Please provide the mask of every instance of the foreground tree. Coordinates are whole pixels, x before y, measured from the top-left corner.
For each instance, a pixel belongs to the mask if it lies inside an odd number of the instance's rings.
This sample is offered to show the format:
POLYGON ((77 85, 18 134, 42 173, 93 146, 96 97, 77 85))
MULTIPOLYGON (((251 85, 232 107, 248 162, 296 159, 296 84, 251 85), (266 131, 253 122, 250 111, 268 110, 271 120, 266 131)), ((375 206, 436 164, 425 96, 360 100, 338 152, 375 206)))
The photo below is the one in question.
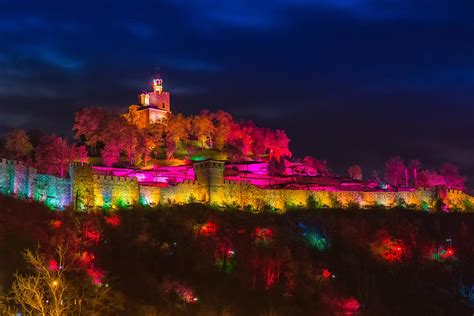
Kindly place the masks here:
POLYGON ((94 286, 90 279, 81 271, 79 256, 73 254, 62 247, 58 247, 53 256, 27 250, 24 254, 25 261, 32 269, 33 273, 28 275, 16 275, 12 288, 12 298, 29 315, 49 315, 53 316, 68 315, 107 315, 114 314, 123 308, 123 299, 108 286, 94 286))
POLYGON ((26 262, 36 271, 31 275, 15 275, 15 280, 12 287, 12 291, 15 302, 21 305, 23 310, 28 314, 32 315, 36 314, 58 316, 65 314, 73 300, 71 289, 66 282, 64 274, 69 268, 65 261, 63 249, 58 249, 57 255, 59 260, 55 263, 54 267, 50 267, 47 263, 46 259, 38 253, 34 253, 29 250, 25 251, 24 255, 26 262))
POLYGON ((24 129, 13 129, 5 138, 5 148, 16 160, 20 160, 23 158, 29 157, 33 149, 33 147, 27 134, 24 129))

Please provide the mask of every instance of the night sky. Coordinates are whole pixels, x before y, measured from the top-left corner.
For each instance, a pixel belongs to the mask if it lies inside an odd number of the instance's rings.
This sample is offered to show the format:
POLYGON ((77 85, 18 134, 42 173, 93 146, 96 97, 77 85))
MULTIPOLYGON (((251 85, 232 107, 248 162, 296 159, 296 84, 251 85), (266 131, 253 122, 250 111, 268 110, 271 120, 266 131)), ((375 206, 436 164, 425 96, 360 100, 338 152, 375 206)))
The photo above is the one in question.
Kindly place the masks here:
POLYGON ((407 159, 419 158, 423 167, 432 168, 447 160, 459 165, 464 173, 474 178, 473 110, 474 98, 474 1, 417 1, 321 0, 230 1, 216 0, 117 1, 0 1, 0 134, 13 127, 41 129, 70 137, 74 112, 81 107, 98 105, 124 109, 136 101, 138 92, 151 89, 151 80, 156 73, 162 74, 166 90, 172 93, 172 111, 194 114, 205 108, 212 110, 223 109, 240 118, 252 119, 262 126, 285 129, 292 141, 291 148, 296 156, 311 155, 327 160, 333 170, 342 174, 350 164, 360 163, 368 176, 374 168, 381 168, 389 155, 398 154, 407 159))

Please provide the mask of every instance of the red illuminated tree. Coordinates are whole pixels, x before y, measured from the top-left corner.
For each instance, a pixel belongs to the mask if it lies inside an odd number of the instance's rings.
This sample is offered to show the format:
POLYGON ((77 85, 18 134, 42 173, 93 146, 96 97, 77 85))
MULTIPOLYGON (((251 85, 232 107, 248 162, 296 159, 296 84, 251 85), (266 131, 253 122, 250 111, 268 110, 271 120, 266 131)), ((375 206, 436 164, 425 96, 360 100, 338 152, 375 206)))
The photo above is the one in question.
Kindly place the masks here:
POLYGON ((453 189, 464 190, 465 182, 465 177, 460 176, 458 167, 453 164, 449 163, 444 163, 446 164, 443 164, 440 170, 440 175, 443 177, 446 187, 453 189))
POLYGON ((444 185, 445 182, 443 178, 438 172, 431 170, 423 170, 418 173, 417 178, 417 185, 420 187, 432 187, 440 185, 444 185))
POLYGON ((353 165, 349 167, 348 170, 349 177, 356 180, 362 180, 363 176, 361 167, 358 165, 353 165))
POLYGON ((286 170, 285 162, 283 158, 278 159, 278 160, 274 157, 272 157, 269 162, 268 165, 268 170, 269 174, 273 176, 278 175, 284 175, 286 170))
POLYGON ((72 148, 73 153, 72 151, 73 159, 74 161, 86 163, 89 161, 88 154, 87 150, 85 146, 76 146, 72 148))
POLYGON ((403 178, 405 167, 403 160, 398 156, 394 156, 389 159, 385 164, 385 180, 391 185, 395 188, 398 188, 403 178))
POLYGON ((275 132, 267 130, 265 134, 265 145, 268 149, 270 157, 274 157, 279 160, 282 157, 290 157, 293 155, 289 149, 289 144, 290 140, 287 136, 284 130, 276 130, 275 132))
POLYGON ((310 156, 307 156, 303 158, 303 164, 315 170, 315 172, 319 175, 327 176, 331 174, 327 166, 327 162, 310 156))
POLYGON ((120 160, 120 146, 115 141, 111 141, 107 143, 102 151, 101 155, 103 164, 108 167, 112 167, 115 164, 120 160))
POLYGON ((45 173, 64 177, 67 175, 70 163, 74 161, 78 158, 83 161, 85 157, 78 157, 77 154, 83 154, 83 148, 82 150, 68 144, 66 140, 53 134, 53 135, 43 137, 40 143, 35 150, 36 165, 40 171, 45 173))
POLYGON ((5 136, 5 149, 17 160, 28 157, 32 153, 33 147, 28 136, 25 131, 26 130, 20 129, 15 129, 5 136))
POLYGON ((126 155, 131 166, 135 166, 140 158, 144 152, 145 146, 146 146, 145 141, 146 143, 145 137, 142 131, 138 129, 137 125, 133 125, 126 123, 123 127, 123 131, 121 135, 122 147, 126 155))
POLYGON ((419 160, 412 160, 408 163, 407 170, 408 168, 408 172, 413 180, 413 186, 416 187, 418 186, 418 173, 420 169, 421 164, 419 160))
POLYGON ((228 144, 232 147, 230 151, 230 159, 235 161, 238 160, 243 160, 247 158, 252 152, 252 148, 254 141, 252 137, 252 133, 254 129, 254 125, 250 122, 241 122, 239 123, 233 123, 229 136, 228 144))
POLYGON ((106 130, 110 121, 115 115, 108 111, 102 108, 98 107, 91 107, 87 108, 84 108, 77 112, 76 111, 73 128, 75 138, 78 140, 84 139, 86 145, 91 147, 95 153, 96 147, 98 142, 104 141, 104 137, 106 137, 106 130))
POLYGON ((129 124, 123 117, 117 117, 110 120, 104 132, 103 142, 105 143, 105 146, 101 156, 107 160, 106 164, 115 163, 118 159, 120 153, 122 152, 127 156, 130 166, 135 166, 142 156, 144 152, 145 148, 144 142, 145 132, 139 129, 134 125, 129 124))
POLYGON ((255 158, 257 158, 267 153, 267 148, 265 142, 265 137, 266 129, 257 127, 252 124, 252 125, 248 126, 251 127, 251 136, 252 152, 255 158))

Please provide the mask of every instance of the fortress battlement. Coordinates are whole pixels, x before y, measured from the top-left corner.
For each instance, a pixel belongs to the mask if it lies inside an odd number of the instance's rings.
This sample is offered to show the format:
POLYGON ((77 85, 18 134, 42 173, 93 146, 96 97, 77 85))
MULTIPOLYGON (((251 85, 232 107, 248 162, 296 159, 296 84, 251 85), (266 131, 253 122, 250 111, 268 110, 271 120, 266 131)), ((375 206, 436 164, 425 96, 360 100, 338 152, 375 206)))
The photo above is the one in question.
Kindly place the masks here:
POLYGON ((95 175, 93 176, 94 180, 103 181, 107 181, 126 182, 138 182, 137 178, 133 177, 121 176, 101 175, 95 175))
POLYGON ((84 162, 72 162, 72 166, 81 167, 89 167, 91 166, 90 163, 84 162))

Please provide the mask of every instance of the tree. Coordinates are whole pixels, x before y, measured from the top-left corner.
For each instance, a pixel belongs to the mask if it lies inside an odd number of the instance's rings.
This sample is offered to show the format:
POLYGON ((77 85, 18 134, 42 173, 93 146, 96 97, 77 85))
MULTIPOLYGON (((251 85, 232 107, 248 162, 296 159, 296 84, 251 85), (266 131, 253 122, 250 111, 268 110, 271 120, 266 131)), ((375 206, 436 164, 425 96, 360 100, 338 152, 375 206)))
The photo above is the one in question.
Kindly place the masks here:
POLYGON ((172 158, 178 147, 179 142, 186 142, 189 138, 190 123, 189 119, 185 117, 181 113, 175 114, 169 114, 165 121, 165 137, 166 143, 168 160, 172 158))
MULTIPOLYGON (((36 164, 39 170, 44 173, 56 175, 62 177, 66 177, 70 163, 76 160, 78 154, 83 155, 85 149, 78 149, 74 146, 70 146, 66 140, 53 134, 52 135, 43 137, 35 152, 36 164)), ((82 161, 86 157, 79 157, 82 161)))
POLYGON ((349 177, 356 180, 362 180, 363 178, 362 170, 360 166, 358 165, 353 165, 349 167, 348 170, 349 177))
POLYGON ((265 145, 265 137, 266 129, 257 127, 252 123, 247 124, 251 129, 251 150, 255 159, 257 159, 261 156, 266 154, 267 150, 267 149, 265 145))
POLYGON ((465 182, 465 177, 460 176, 458 167, 453 164, 449 163, 446 163, 441 166, 440 173, 440 175, 443 177, 445 184, 447 188, 462 190, 464 190, 465 182))
POLYGON ((105 132, 111 119, 115 116, 110 112, 102 108, 98 107, 90 107, 88 108, 84 108, 79 111, 75 113, 75 118, 73 128, 75 139, 80 140, 83 136, 86 145, 91 147, 95 153, 97 149, 97 143, 103 141, 105 136, 107 136, 105 132))
POLYGON ((144 136, 145 131, 140 130, 137 126, 129 124, 123 117, 117 117, 110 120, 107 127, 104 132, 103 140, 105 145, 102 155, 102 158, 106 157, 107 163, 108 164, 117 162, 121 151, 123 151, 126 155, 131 166, 134 166, 141 156, 142 152, 140 147, 143 143, 142 139, 144 136), (106 146, 108 150, 105 150, 106 146))
POLYGON ((433 187, 443 185, 445 184, 445 180, 443 178, 438 172, 431 170, 422 170, 422 171, 418 173, 417 180, 417 185, 420 187, 433 187))
POLYGON ((25 131, 26 130, 20 129, 13 129, 5 138, 5 149, 17 160, 28 157, 32 153, 33 147, 28 136, 25 131))
MULTIPOLYGON (((242 160, 246 158, 250 155, 252 151, 252 147, 254 143, 253 134, 255 127, 252 122, 241 122, 237 123, 233 123, 229 136, 229 145, 232 147, 231 152, 231 157, 234 161, 238 160, 242 160)), ((263 144, 263 139, 261 143, 263 144)))
POLYGON ((320 160, 314 157, 308 156, 307 156, 303 158, 303 164, 315 170, 316 174, 326 176, 330 175, 329 169, 328 169, 326 161, 320 160))
POLYGON ((87 150, 85 146, 76 146, 72 148, 73 152, 73 157, 74 161, 86 163, 90 161, 89 160, 87 150))
POLYGON ((414 187, 418 187, 418 174, 417 176, 418 171, 420 168, 421 164, 419 160, 411 160, 408 164, 408 169, 411 174, 411 176, 413 180, 413 185, 414 187))
POLYGON ((150 125, 147 132, 153 148, 158 148, 165 145, 165 134, 166 126, 161 122, 157 122, 155 123, 150 125))
POLYGON ((215 128, 213 124, 211 116, 207 110, 203 110, 200 114, 193 117, 192 120, 192 130, 194 135, 201 143, 201 148, 204 149, 206 143, 209 143, 209 147, 213 149, 213 137, 215 133, 215 128))
POLYGON ((120 160, 120 147, 116 141, 111 141, 107 143, 102 151, 101 155, 103 164, 108 167, 110 168, 120 160))
POLYGON ((214 145, 217 150, 222 150, 226 144, 228 140, 231 130, 233 124, 233 120, 232 115, 224 111, 220 110, 215 113, 211 115, 212 120, 214 124, 215 137, 214 145))
POLYGON ((144 136, 143 132, 139 130, 139 128, 135 125, 131 125, 127 123, 124 125, 123 132, 121 136, 122 141, 122 145, 125 153, 131 166, 135 166, 137 161, 143 152, 142 153, 142 149, 144 149, 144 136), (143 147, 140 147, 141 144, 143 147))
POLYGON ((403 176, 405 170, 405 166, 403 161, 402 160, 399 156, 392 156, 385 164, 385 180, 391 185, 395 188, 398 188, 403 176))
POLYGON ((284 158, 281 157, 281 158, 277 160, 275 157, 272 157, 269 162, 268 165, 268 170, 269 174, 273 176, 278 175, 284 175, 286 170, 285 162, 284 158))
POLYGON ((21 305, 26 314, 50 316, 71 315, 102 315, 113 314, 123 309, 124 302, 122 296, 114 291, 108 286, 100 286, 94 285, 90 277, 86 275, 81 267, 79 256, 62 247, 57 247, 55 252, 52 256, 28 250, 24 252, 24 259, 32 269, 32 274, 26 275, 16 275, 12 288, 12 295, 15 302, 21 305))
POLYGON ((274 132, 268 129, 265 132, 265 140, 264 138, 265 147, 269 150, 270 157, 275 157, 278 161, 282 157, 291 157, 292 154, 288 147, 290 141, 286 134, 284 130, 277 130, 274 132))
POLYGON ((50 267, 46 258, 37 252, 35 253, 29 250, 25 250, 24 257, 26 261, 35 271, 33 275, 15 275, 15 280, 12 286, 12 291, 15 302, 21 305, 23 310, 30 315, 36 314, 57 316, 64 315, 69 308, 73 300, 71 289, 66 282, 64 274, 70 268, 65 262, 63 249, 58 248, 57 253, 59 261, 55 261, 54 267, 50 267))

